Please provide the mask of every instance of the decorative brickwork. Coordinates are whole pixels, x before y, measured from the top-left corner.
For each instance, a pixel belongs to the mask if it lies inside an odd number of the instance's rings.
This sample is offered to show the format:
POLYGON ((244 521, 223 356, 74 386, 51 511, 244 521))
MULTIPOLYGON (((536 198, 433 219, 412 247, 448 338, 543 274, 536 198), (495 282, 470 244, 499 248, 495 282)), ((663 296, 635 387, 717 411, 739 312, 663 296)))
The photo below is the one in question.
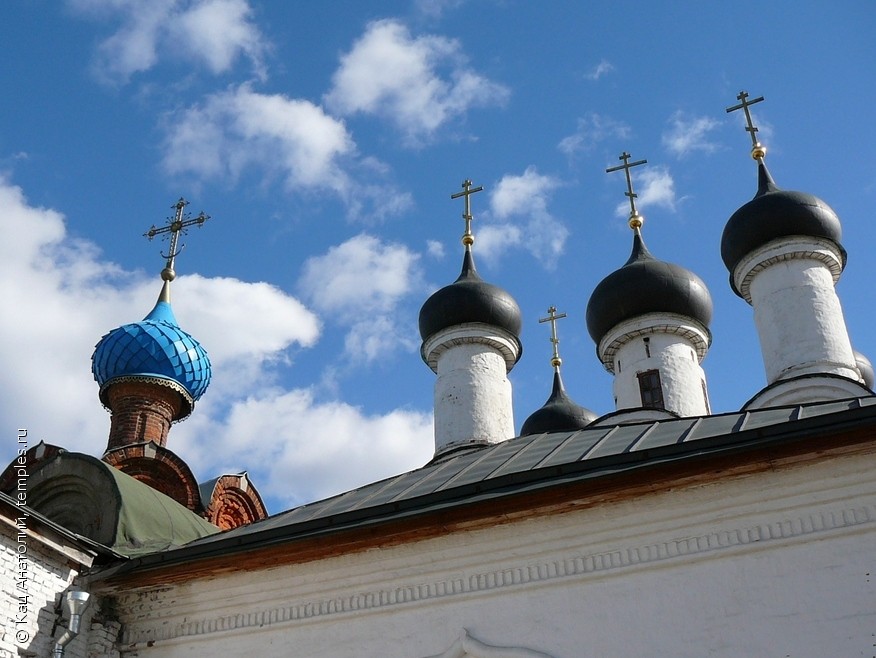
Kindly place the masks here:
POLYGON ((151 442, 127 445, 108 450, 102 458, 103 461, 168 496, 197 514, 202 514, 203 508, 197 482, 192 472, 184 461, 169 449, 151 442))
POLYGON ((178 392, 158 379, 142 378, 142 380, 124 380, 111 383, 105 392, 107 405, 112 414, 108 450, 136 443, 152 442, 165 447, 171 423, 180 417, 184 401, 178 392))
POLYGON ((260 496, 255 488, 248 479, 246 473, 232 475, 222 475, 215 483, 210 501, 204 515, 207 520, 223 530, 232 529, 268 517, 267 511, 260 496))

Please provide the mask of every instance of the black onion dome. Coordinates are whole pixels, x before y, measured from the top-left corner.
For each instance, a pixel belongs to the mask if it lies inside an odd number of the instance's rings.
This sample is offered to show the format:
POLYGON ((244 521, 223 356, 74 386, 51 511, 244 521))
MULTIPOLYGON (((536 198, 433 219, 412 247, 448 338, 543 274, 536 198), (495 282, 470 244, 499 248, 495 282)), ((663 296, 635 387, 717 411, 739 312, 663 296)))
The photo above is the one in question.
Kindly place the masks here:
POLYGON ((747 254, 775 239, 788 236, 809 236, 827 239, 835 243, 840 251, 844 268, 846 255, 841 243, 841 227, 839 217, 825 202, 810 194, 793 191, 784 191, 777 187, 764 164, 758 163, 758 191, 753 199, 741 207, 731 216, 724 229, 721 244, 721 256, 732 278, 735 268, 747 254))
POLYGON ((559 372, 555 372, 552 393, 544 405, 529 416, 523 424, 520 435, 524 436, 551 432, 574 431, 584 428, 597 418, 595 413, 573 402, 566 393, 559 372))
POLYGON ((421 337, 424 341, 443 329, 458 325, 470 323, 481 323, 502 328, 519 339, 522 325, 521 312, 517 303, 509 293, 501 288, 483 281, 476 272, 471 251, 466 249, 461 274, 455 282, 440 289, 427 299, 420 311, 419 318, 419 328, 421 337))
POLYGON ((591 296, 586 309, 586 322, 589 333, 597 344, 614 327, 624 321, 649 313, 672 313, 694 319, 706 327, 710 324, 713 310, 711 296, 704 282, 696 275, 683 267, 654 258, 647 249, 638 231, 636 231, 630 258, 621 268, 610 274, 599 283, 591 296))

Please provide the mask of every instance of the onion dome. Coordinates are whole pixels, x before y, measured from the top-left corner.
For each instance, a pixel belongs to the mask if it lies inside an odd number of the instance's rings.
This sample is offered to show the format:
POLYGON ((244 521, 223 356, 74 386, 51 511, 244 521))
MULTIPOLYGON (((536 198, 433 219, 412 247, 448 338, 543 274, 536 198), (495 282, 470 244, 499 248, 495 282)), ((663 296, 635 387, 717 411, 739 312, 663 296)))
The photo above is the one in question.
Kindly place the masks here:
POLYGON ((635 232, 632 251, 628 260, 621 268, 610 274, 599 283, 591 296, 586 309, 586 321, 589 333, 597 344, 614 327, 622 322, 649 313, 671 313, 691 318, 708 328, 712 317, 713 307, 711 297, 705 284, 698 276, 683 267, 654 258, 646 247, 638 227, 634 227, 635 232))
POLYGON ((113 382, 125 379, 156 379, 180 393, 185 401, 180 418, 186 417, 191 411, 193 404, 205 393, 211 378, 211 364, 206 352, 197 340, 179 327, 169 302, 168 283, 166 280, 160 297, 152 311, 141 321, 124 325, 113 330, 103 336, 96 346, 92 359, 92 372, 100 388, 100 400, 106 405, 106 390, 113 382))
POLYGON ((466 247, 461 273, 455 282, 440 289, 428 298, 421 309, 419 316, 419 327, 421 338, 425 341, 438 332, 453 326, 472 323, 480 323, 501 328, 519 340, 522 325, 520 308, 514 298, 506 290, 482 280, 476 271, 471 250, 466 247))
POLYGON ((584 428, 598 417, 595 413, 577 404, 567 395, 558 369, 554 374, 552 391, 550 396, 543 406, 530 415, 523 423, 520 435, 524 436, 551 432, 574 431, 584 428))
POLYGON ((784 191, 777 187, 761 158, 758 162, 758 190, 754 198, 736 211, 730 218, 724 230, 721 243, 721 256, 731 276, 739 262, 749 253, 775 239, 793 236, 803 236, 821 238, 833 242, 840 252, 844 267, 846 255, 841 243, 841 227, 839 217, 825 202, 810 194, 793 191, 784 191))

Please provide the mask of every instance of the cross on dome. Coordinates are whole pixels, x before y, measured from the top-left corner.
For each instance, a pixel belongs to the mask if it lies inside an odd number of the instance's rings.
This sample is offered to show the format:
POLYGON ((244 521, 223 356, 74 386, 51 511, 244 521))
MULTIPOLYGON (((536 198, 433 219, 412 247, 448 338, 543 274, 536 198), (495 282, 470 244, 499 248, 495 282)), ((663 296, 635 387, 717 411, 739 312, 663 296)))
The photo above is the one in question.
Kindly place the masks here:
POLYGON ((638 230, 643 224, 644 217, 638 213, 635 203, 637 196, 633 190, 630 169, 633 167, 646 164, 647 160, 642 160, 634 162, 629 162, 631 155, 625 151, 618 157, 624 164, 606 169, 606 173, 611 173, 623 169, 625 173, 627 185, 627 192, 625 192, 625 196, 629 197, 631 211, 630 209, 629 226, 634 230, 638 230))
POLYGON ((472 180, 466 179, 462 184, 463 191, 451 195, 451 199, 456 199, 464 196, 464 211, 462 216, 465 221, 465 231, 462 237, 462 242, 468 249, 474 242, 474 238, 471 229, 471 224, 473 217, 471 213, 470 195, 484 190, 483 185, 472 189, 472 180))
POLYGON ((752 141, 752 149, 751 154, 753 158, 758 161, 762 161, 766 153, 766 149, 758 140, 756 136, 758 129, 753 123, 750 110, 750 106, 765 100, 763 96, 750 100, 748 92, 743 90, 736 96, 740 104, 727 108, 725 112, 730 113, 742 109, 745 115, 747 125, 745 130, 750 133, 752 141))
POLYGON ((162 281, 171 282, 175 277, 174 265, 175 257, 179 255, 185 246, 184 243, 177 248, 180 233, 186 233, 189 227, 196 225, 200 228, 210 217, 202 211, 197 217, 192 218, 188 215, 184 215, 183 209, 190 203, 181 197, 172 207, 176 210, 174 218, 168 218, 168 225, 159 228, 154 225, 143 235, 151 241, 156 235, 170 234, 170 246, 168 254, 160 253, 168 261, 161 273, 162 281))
POLYGON ((550 306, 547 311, 549 317, 541 318, 537 321, 540 323, 550 322, 551 328, 551 336, 550 340, 553 346, 553 353, 551 361, 551 365, 555 368, 555 371, 559 372, 559 368, 562 363, 558 349, 559 341, 556 328, 556 324, 557 320, 568 317, 566 313, 561 313, 557 314, 557 310, 555 306, 550 306))

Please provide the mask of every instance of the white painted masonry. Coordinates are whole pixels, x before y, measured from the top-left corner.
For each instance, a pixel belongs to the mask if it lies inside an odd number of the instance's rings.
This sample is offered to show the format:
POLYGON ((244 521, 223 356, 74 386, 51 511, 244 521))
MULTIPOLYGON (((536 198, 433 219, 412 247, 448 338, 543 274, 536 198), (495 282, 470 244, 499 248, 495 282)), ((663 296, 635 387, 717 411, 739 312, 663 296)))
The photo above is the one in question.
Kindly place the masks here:
POLYGON ((301 563, 119 593, 116 606, 124 627, 121 655, 142 658, 249 656, 421 658, 427 656, 550 656, 554 658, 668 656, 688 657, 791 656, 798 658, 872 655, 876 612, 872 546, 876 540, 876 459, 869 453, 839 456, 718 479, 710 483, 676 487, 567 511, 438 537, 301 563), (469 646, 506 648, 468 654, 456 650, 465 631, 478 641, 469 646))
MULTIPOLYGON (((737 266, 734 273, 734 283, 744 298, 752 305, 768 383, 808 374, 831 374, 862 382, 848 334, 841 306, 834 287, 842 272, 842 256, 832 241, 804 236, 794 236, 774 240, 747 255, 737 266)), ((798 401, 812 400, 812 395, 804 392, 798 401)), ((816 381, 802 386, 817 386, 816 381)))
POLYGON ((497 327, 476 323, 469 323, 448 328, 433 335, 423 344, 423 354, 428 365, 437 375, 434 392, 435 456, 461 446, 494 443, 515 437, 511 385, 507 376, 519 357, 519 342, 510 334, 497 327))
POLYGON ((660 373, 665 409, 681 416, 702 416, 710 414, 704 372, 700 364, 707 352, 711 339, 708 329, 690 318, 668 313, 650 313, 616 325, 599 343, 598 354, 607 370, 615 375, 613 388, 617 410, 636 408, 643 406, 637 374, 656 369, 660 373))
MULTIPOLYGON (((60 546, 58 550, 41 540, 34 532, 28 532, 21 538, 16 527, 0 522, 0 578, 4 595, 0 602, 0 658, 17 658, 21 656, 50 656, 54 645, 52 633, 57 617, 55 606, 61 594, 68 589, 81 568, 60 546)), ((86 639, 78 636, 67 648, 65 656, 72 658, 86 658, 86 639)))

